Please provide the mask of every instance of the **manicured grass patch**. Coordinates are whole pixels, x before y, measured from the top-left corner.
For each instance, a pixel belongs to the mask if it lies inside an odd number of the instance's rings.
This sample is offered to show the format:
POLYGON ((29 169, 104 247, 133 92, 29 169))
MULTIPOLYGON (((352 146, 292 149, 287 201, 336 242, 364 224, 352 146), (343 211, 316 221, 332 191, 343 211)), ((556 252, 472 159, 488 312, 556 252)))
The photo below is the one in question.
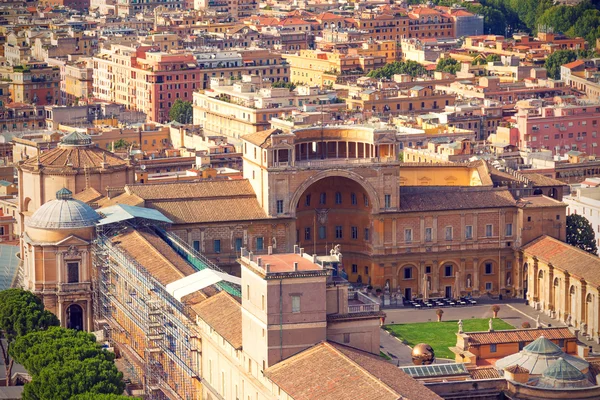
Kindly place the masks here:
POLYGON ((384 358, 384 359, 389 361, 390 359, 391 361, 391 357, 390 357, 385 353, 381 351, 380 352, 380 357, 384 358))
MULTIPOLYGON (((435 357, 454 359, 454 355, 448 348, 456 345, 456 334, 458 331, 457 321, 443 321, 441 322, 434 322, 385 325, 385 329, 412 347, 420 343, 426 343, 432 346, 435 352, 435 357)), ((466 332, 487 331, 489 327, 489 319, 467 319, 463 321, 463 330, 466 332)), ((514 327, 501 319, 494 319, 493 324, 494 330, 503 330, 514 329, 514 327)))

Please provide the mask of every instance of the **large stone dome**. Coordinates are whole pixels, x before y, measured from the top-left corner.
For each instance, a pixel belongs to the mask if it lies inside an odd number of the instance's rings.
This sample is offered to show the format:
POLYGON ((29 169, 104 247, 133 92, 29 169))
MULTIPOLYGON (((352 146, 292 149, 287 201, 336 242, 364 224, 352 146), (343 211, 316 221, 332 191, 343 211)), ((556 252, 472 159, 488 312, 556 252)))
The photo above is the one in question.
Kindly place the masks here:
POLYGON ((56 193, 56 199, 48 202, 44 204, 27 220, 26 225, 32 228, 57 230, 64 229, 75 229, 95 226, 93 225, 100 219, 100 215, 93 210, 90 206, 83 202, 72 198, 72 192, 65 188, 63 188, 56 193))

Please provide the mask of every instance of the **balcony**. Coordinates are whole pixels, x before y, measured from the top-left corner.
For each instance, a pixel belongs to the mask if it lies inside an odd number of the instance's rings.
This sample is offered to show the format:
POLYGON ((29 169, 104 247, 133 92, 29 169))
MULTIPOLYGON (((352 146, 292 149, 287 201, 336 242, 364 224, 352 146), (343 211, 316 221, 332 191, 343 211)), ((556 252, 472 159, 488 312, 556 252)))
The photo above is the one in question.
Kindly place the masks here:
POLYGON ((91 283, 89 282, 79 282, 77 283, 59 283, 58 286, 59 292, 67 293, 90 292, 91 290, 91 283))
POLYGON ((379 312, 380 308, 379 304, 364 294, 359 292, 348 292, 348 313, 351 314, 358 313, 375 312, 379 312))

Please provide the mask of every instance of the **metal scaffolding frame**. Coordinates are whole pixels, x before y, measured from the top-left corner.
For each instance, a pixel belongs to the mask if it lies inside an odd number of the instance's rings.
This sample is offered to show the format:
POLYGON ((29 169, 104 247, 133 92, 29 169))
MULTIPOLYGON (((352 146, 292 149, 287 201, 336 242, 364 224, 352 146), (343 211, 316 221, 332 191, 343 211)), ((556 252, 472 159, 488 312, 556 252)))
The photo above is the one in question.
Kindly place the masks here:
POLYGON ((154 222, 135 226, 129 221, 97 228, 97 236, 93 244, 94 280, 94 309, 96 330, 103 330, 108 341, 115 345, 134 368, 137 378, 143 383, 148 399, 171 399, 184 400, 197 398, 200 386, 199 341, 196 335, 194 312, 168 293, 163 285, 159 282, 141 265, 112 243, 110 239, 126 228, 149 229, 157 227, 154 222))

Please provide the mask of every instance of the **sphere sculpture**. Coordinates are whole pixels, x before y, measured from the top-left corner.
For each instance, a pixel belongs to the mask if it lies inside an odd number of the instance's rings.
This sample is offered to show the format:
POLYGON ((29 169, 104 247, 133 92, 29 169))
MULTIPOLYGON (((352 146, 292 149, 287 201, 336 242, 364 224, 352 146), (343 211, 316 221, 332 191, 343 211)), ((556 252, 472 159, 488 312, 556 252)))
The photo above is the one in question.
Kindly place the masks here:
POLYGON ((429 345, 425 343, 420 343, 415 346, 412 351, 412 358, 413 364, 418 365, 429 365, 433 363, 435 359, 434 349, 429 345))

